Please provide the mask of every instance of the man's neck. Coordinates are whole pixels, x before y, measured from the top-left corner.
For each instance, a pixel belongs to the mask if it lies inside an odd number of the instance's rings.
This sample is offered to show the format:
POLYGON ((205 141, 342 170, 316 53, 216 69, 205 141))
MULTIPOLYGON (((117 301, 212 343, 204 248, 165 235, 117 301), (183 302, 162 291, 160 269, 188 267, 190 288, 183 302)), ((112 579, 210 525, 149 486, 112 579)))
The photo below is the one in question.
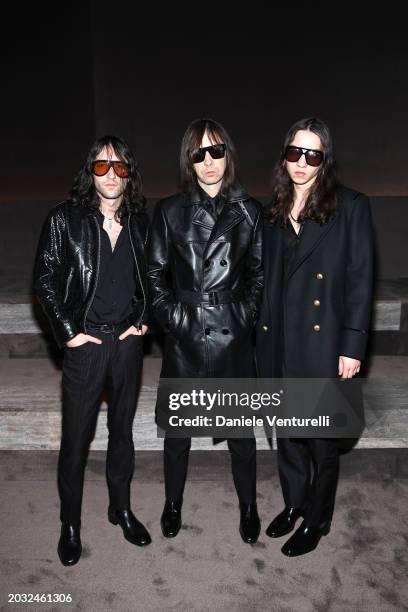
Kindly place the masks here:
POLYGON ((100 210, 104 216, 113 217, 116 212, 120 206, 123 198, 122 196, 114 199, 109 199, 100 197, 100 207, 99 205, 100 210))
POLYGON ((205 184, 200 181, 198 181, 199 186, 212 198, 216 197, 220 191, 222 183, 222 181, 219 182, 215 184, 210 184, 212 185, 205 184))
POLYGON ((311 185, 298 185, 294 184, 294 193, 293 208, 300 210, 304 207, 307 197, 311 187, 311 185))

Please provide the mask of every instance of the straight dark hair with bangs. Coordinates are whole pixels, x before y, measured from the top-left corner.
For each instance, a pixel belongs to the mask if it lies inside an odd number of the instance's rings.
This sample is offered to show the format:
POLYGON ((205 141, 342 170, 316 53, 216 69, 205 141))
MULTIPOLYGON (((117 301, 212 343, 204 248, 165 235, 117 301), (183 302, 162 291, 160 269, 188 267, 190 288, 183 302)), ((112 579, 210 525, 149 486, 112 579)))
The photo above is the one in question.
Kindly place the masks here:
POLYGON ((267 213, 268 220, 273 223, 286 224, 293 204, 294 196, 294 188, 293 183, 286 169, 285 153, 287 146, 291 144, 299 130, 311 131, 319 137, 324 155, 324 158, 314 182, 307 196, 306 203, 298 220, 311 219, 321 224, 325 223, 334 215, 336 208, 336 190, 339 184, 336 175, 332 139, 329 128, 320 118, 310 117, 296 122, 289 129, 285 137, 278 161, 273 172, 273 190, 271 203, 267 213))
POLYGON ((223 143, 226 145, 226 168, 222 183, 221 193, 226 193, 236 180, 236 168, 237 164, 235 147, 230 137, 224 127, 219 123, 209 118, 201 118, 193 121, 188 127, 183 137, 181 146, 180 157, 180 179, 182 192, 191 193, 197 186, 197 178, 191 158, 191 154, 201 147, 202 139, 206 132, 210 141, 212 144, 223 143))
POLYGON ((73 186, 69 196, 74 206, 84 206, 93 210, 99 209, 100 203, 100 199, 96 191, 91 167, 93 162, 98 154, 102 151, 104 147, 112 149, 119 159, 130 165, 130 172, 126 185, 121 204, 115 216, 119 222, 125 214, 143 212, 145 208, 145 198, 142 191, 142 179, 135 156, 126 141, 118 137, 110 135, 105 135, 94 142, 89 151, 85 162, 75 178, 73 186))

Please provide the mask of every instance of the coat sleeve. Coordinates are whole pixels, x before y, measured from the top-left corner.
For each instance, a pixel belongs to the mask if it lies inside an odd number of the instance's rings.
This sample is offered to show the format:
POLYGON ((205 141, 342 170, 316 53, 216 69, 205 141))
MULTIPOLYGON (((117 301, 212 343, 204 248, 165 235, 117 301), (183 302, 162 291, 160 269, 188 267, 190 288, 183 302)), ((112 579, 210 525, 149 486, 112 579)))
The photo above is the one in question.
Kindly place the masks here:
POLYGON ((53 210, 48 216, 42 230, 37 250, 34 272, 34 290, 50 322, 53 333, 58 345, 61 349, 68 341, 77 335, 80 331, 65 310, 64 305, 64 289, 63 285, 65 265, 65 218, 60 208, 57 210, 53 210))
POLYGON ((348 224, 348 258, 346 271, 345 286, 344 316, 342 323, 340 355, 351 357, 360 360, 364 358, 367 344, 372 303, 374 268, 374 262, 373 231, 370 205, 368 197, 359 193, 353 202, 353 209, 348 224))
POLYGON ((263 280, 262 251, 263 225, 263 212, 260 208, 253 227, 250 251, 248 254, 245 276, 245 299, 251 313, 254 324, 258 319, 262 300, 263 280))
POLYGON ((154 324, 150 303, 148 299, 147 274, 147 269, 146 252, 149 233, 149 218, 146 212, 144 211, 137 216, 137 230, 140 235, 139 247, 135 255, 139 272, 139 276, 140 292, 143 296, 138 300, 134 300, 133 322, 134 326, 145 325, 148 327, 150 332, 154 324), (139 301, 142 301, 142 314, 140 311, 139 301))
POLYGON ((167 221, 161 202, 158 202, 155 208, 149 236, 147 243, 147 258, 148 262, 147 279, 149 299, 151 307, 151 311, 158 322, 167 332, 171 324, 172 315, 175 305, 174 295, 168 283, 167 277, 170 265, 170 254, 171 244, 167 221))

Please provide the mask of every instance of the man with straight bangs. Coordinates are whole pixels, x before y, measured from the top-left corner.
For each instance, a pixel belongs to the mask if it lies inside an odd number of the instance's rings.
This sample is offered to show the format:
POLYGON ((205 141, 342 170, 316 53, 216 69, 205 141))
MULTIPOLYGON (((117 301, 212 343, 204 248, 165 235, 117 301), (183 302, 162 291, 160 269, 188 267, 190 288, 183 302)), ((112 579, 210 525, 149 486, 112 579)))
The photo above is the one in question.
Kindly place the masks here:
MULTIPOLYGON (((254 353, 252 332, 258 316, 263 280, 261 263, 262 209, 260 204, 248 196, 236 179, 235 148, 224 127, 210 119, 198 119, 191 123, 183 136, 180 159, 182 192, 162 200, 156 205, 148 247, 148 285, 154 315, 166 333, 166 338, 161 375, 165 378, 255 377, 254 353)), ((240 534, 245 543, 256 543, 260 526, 256 503, 256 446, 254 438, 236 439, 227 440, 231 456, 233 478, 240 505, 240 534)), ((191 439, 164 437, 164 468, 166 501, 161 519, 162 531, 165 537, 176 537, 181 527, 181 512, 191 439)))
POLYGON ((106 471, 109 493, 108 521, 122 527, 125 539, 140 547, 151 543, 150 535, 130 510, 130 486, 134 463, 132 428, 140 383, 143 355, 143 335, 147 330, 145 246, 147 227, 141 178, 135 157, 126 142, 113 136, 106 136, 97 140, 90 149, 87 159, 77 176, 69 198, 52 209, 45 223, 38 247, 34 278, 35 291, 49 319, 58 345, 64 349, 63 375, 62 434, 58 468, 58 483, 60 498, 61 535, 58 546, 58 554, 63 565, 75 565, 81 556, 80 523, 84 473, 89 446, 94 433, 102 391, 106 383, 109 392, 108 411, 109 442, 107 452, 106 471))

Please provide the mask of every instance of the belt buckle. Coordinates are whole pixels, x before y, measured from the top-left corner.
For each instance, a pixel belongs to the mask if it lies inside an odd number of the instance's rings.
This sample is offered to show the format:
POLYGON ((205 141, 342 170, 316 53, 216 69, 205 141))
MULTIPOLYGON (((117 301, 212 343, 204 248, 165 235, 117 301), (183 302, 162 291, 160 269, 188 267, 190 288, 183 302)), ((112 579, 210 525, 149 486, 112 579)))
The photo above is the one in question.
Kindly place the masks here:
POLYGON ((220 304, 219 303, 218 292, 214 291, 210 292, 209 293, 209 305, 213 305, 212 306, 220 304))
POLYGON ((114 325, 110 324, 102 324, 100 328, 100 331, 103 333, 113 333, 114 329, 114 325))

